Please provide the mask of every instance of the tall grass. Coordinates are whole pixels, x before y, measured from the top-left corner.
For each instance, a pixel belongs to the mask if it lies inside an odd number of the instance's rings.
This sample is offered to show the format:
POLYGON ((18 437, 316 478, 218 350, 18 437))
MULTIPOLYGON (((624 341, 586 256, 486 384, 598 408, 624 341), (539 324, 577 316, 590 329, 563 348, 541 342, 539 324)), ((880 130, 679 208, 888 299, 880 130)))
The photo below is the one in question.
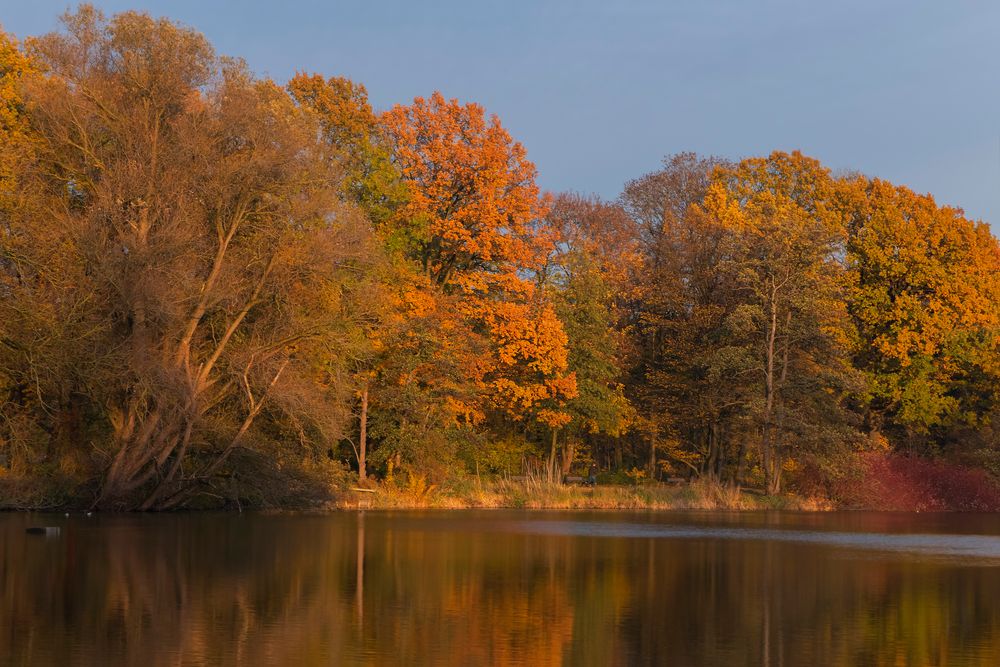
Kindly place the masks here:
POLYGON ((401 484, 377 484, 368 492, 347 491, 335 504, 339 508, 405 509, 428 508, 485 508, 643 510, 754 510, 779 508, 809 510, 831 510, 832 505, 824 501, 787 496, 772 498, 751 494, 728 486, 705 480, 674 486, 651 484, 629 485, 601 485, 592 488, 549 483, 536 477, 523 480, 500 479, 488 481, 466 480, 446 488, 439 488, 418 477, 401 484))

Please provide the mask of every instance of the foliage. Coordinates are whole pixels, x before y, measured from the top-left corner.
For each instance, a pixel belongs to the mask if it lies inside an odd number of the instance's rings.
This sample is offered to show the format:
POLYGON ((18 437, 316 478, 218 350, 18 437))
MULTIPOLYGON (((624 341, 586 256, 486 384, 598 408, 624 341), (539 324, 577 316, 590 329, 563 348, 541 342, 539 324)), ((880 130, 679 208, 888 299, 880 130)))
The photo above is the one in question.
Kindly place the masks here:
POLYGON ((996 434, 1000 376, 1000 246, 986 225, 901 186, 857 175, 840 176, 798 151, 732 161, 686 153, 666 157, 661 168, 627 183, 615 202, 573 193, 543 194, 525 148, 484 108, 436 94, 378 113, 360 82, 300 72, 284 85, 254 76, 241 61, 220 56, 196 30, 136 11, 106 16, 86 4, 64 16, 61 31, 20 41, 0 31, 0 506, 81 505, 115 509, 316 505, 356 482, 380 488, 387 505, 457 503, 578 506, 779 506, 782 488, 837 496, 842 485, 876 478, 864 503, 932 508, 992 506, 992 476, 1000 474, 1000 439, 996 434), (573 473, 637 488, 585 496, 558 483, 573 473), (656 485, 670 474, 694 480, 675 494, 656 485), (740 486, 761 486, 768 498, 749 502, 740 486))
POLYGON ((840 489, 840 500, 850 505, 888 510, 927 511, 1000 511, 1000 485, 984 471, 940 461, 931 461, 918 457, 879 453, 869 453, 861 456, 860 465, 862 480, 840 489))
POLYGON ((24 79, 37 75, 38 65, 23 53, 14 38, 0 30, 0 147, 0 211, 8 210, 16 204, 18 198, 17 167, 18 161, 25 159, 25 151, 30 150, 31 136, 25 111, 25 101, 20 92, 20 87, 24 79))
POLYGON ((64 18, 66 31, 32 40, 29 49, 47 73, 23 88, 39 150, 22 171, 33 205, 11 214, 4 255, 17 257, 6 272, 13 298, 5 301, 5 329, 26 331, 41 315, 60 321, 60 340, 74 340, 60 351, 19 348, 12 357, 13 385, 22 387, 34 377, 51 378, 51 386, 39 386, 38 399, 54 424, 70 423, 62 448, 73 451, 85 482, 96 473, 98 506, 167 508, 184 502, 226 473, 232 452, 294 439, 313 452, 343 428, 343 412, 329 407, 344 387, 336 381, 344 330, 352 327, 352 302, 365 288, 350 265, 361 266, 365 230, 357 215, 333 196, 338 178, 312 123, 272 82, 255 80, 239 63, 219 60, 201 34, 139 13, 121 13, 109 21, 87 6, 64 18))
POLYGON ((287 90, 300 105, 309 109, 318 116, 323 137, 333 150, 333 158, 339 162, 345 174, 343 181, 344 195, 364 210, 375 227, 383 227, 407 201, 407 190, 392 162, 390 152, 380 131, 377 117, 370 105, 365 87, 342 77, 332 77, 326 80, 319 75, 298 73, 287 83, 287 90))
POLYGON ((849 309, 863 339, 856 363, 871 377, 873 427, 900 428, 923 433, 940 426, 982 423, 996 399, 998 335, 1000 328, 1000 249, 985 223, 968 221, 959 210, 938 206, 930 196, 920 195, 880 180, 855 179, 845 185, 845 196, 850 202, 850 256, 859 279, 849 298, 849 309))
POLYGON ((524 277, 522 272, 538 266, 549 240, 530 225, 547 208, 535 183, 535 169, 521 144, 514 142, 495 116, 487 121, 484 110, 476 104, 463 105, 436 92, 430 99, 416 98, 410 107, 398 106, 382 115, 382 124, 393 148, 394 161, 410 189, 410 198, 401 215, 420 225, 412 255, 432 283, 446 294, 460 296, 457 311, 471 331, 485 337, 489 353, 470 363, 490 402, 479 409, 493 407, 518 421, 528 413, 541 422, 557 427, 566 421, 559 405, 576 393, 574 377, 567 373, 566 334, 553 309, 524 277))
POLYGON ((837 206, 836 183, 818 161, 796 154, 775 153, 767 158, 747 159, 732 167, 717 170, 702 207, 725 230, 723 270, 731 273, 737 312, 747 318, 749 326, 742 342, 760 381, 750 415, 760 431, 761 460, 768 492, 775 495, 780 489, 783 465, 790 452, 789 441, 794 433, 802 441, 803 431, 824 423, 847 424, 842 404, 852 386, 852 371, 848 357, 853 334, 845 306, 846 274, 843 265, 844 229, 842 213, 837 206))

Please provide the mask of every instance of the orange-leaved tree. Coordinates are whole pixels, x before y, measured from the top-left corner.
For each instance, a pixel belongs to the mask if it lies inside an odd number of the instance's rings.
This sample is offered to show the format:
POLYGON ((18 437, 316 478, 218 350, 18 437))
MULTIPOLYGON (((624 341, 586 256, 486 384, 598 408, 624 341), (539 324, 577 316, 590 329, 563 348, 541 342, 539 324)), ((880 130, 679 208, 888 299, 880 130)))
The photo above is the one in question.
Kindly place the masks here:
POLYGON ((521 144, 513 140, 495 116, 488 118, 481 106, 446 99, 438 92, 429 99, 416 98, 411 106, 397 106, 381 115, 382 126, 393 150, 393 159, 409 188, 410 199, 400 212, 414 234, 410 254, 439 291, 458 298, 458 311, 472 335, 484 336, 489 350, 469 371, 489 397, 482 407, 495 409, 513 420, 536 420, 556 430, 570 420, 561 405, 576 392, 574 376, 567 372, 566 334, 552 307, 525 273, 539 267, 552 240, 534 224, 546 211, 547 203, 535 182, 536 170, 521 144))
POLYGON ((24 149, 30 144, 29 139, 30 133, 24 111, 24 102, 19 89, 22 78, 37 71, 37 66, 19 49, 16 41, 0 29, 0 143, 3 147, 0 151, 0 206, 10 206, 16 190, 16 164, 24 149))

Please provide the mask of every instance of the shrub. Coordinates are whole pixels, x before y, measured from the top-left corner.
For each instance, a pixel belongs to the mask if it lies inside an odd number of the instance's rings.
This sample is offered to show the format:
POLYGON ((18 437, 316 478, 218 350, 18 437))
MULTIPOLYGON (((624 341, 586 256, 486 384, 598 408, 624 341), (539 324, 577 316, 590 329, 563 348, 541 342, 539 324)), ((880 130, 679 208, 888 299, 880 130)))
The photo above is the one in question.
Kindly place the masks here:
POLYGON ((860 482, 841 485, 838 495, 842 503, 852 506, 884 510, 915 511, 1000 511, 1000 484, 983 470, 971 468, 945 461, 896 454, 867 453, 859 456, 862 473, 860 482))

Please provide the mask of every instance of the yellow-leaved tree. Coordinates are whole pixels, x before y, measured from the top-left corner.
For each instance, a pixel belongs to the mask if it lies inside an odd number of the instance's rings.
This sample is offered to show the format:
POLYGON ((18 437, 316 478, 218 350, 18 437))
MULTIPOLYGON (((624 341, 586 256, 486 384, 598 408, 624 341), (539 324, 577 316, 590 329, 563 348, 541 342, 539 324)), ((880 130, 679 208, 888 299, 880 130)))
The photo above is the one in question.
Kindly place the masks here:
POLYGON ((968 220, 959 209, 938 205, 933 198, 881 180, 858 178, 845 183, 845 201, 849 216, 849 252, 858 280, 850 296, 850 310, 863 341, 856 363, 869 376, 872 398, 868 418, 873 431, 897 429, 906 441, 937 427, 981 424, 996 400, 998 345, 1000 341, 1000 247, 985 223, 968 220))
POLYGON ((851 388, 850 356, 852 332, 845 305, 847 282, 844 261, 844 217, 838 205, 836 181, 818 161, 797 153, 774 152, 768 157, 746 159, 734 166, 717 168, 702 207, 724 231, 725 250, 719 269, 730 276, 734 291, 731 330, 743 330, 737 345, 747 353, 746 382, 760 389, 749 410, 760 445, 760 462, 767 492, 774 495, 780 491, 784 465, 797 446, 821 435, 816 427, 824 421, 843 423, 843 400, 851 388))

